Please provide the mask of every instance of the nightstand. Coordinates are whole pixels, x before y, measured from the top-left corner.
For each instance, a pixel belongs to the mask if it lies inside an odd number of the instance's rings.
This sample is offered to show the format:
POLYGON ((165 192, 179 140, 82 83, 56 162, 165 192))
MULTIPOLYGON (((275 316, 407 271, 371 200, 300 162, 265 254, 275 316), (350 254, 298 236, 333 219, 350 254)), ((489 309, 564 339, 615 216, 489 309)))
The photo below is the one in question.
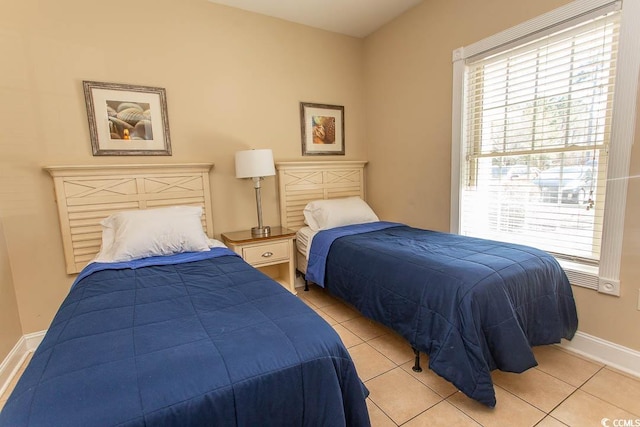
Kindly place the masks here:
POLYGON ((275 280, 292 293, 296 295, 295 284, 295 231, 280 227, 271 227, 271 232, 269 236, 252 236, 250 230, 221 233, 222 240, 229 248, 238 254, 248 263, 275 280))

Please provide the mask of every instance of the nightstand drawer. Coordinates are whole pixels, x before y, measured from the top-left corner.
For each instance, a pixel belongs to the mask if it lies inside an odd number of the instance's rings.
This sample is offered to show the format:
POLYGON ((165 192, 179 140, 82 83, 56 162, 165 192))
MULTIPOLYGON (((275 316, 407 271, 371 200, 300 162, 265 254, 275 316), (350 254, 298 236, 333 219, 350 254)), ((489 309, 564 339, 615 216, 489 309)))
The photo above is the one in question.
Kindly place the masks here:
POLYGON ((254 246, 246 247, 242 248, 242 256, 244 260, 250 264, 258 264, 279 261, 285 261, 289 260, 289 242, 287 241, 274 243, 254 246))
POLYGON ((269 236, 254 236, 250 230, 222 233, 221 236, 224 243, 232 250, 239 255, 248 263, 279 283, 292 293, 296 295, 295 284, 295 264, 294 249, 295 231, 280 227, 272 227, 269 236))

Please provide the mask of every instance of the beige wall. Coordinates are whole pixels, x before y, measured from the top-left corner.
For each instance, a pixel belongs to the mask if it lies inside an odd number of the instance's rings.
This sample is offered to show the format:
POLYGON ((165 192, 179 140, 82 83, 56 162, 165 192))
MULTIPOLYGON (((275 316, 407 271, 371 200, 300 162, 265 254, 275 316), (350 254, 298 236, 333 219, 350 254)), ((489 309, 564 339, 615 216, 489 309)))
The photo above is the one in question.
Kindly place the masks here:
MULTIPOLYGON (((299 101, 345 105, 346 159, 366 158, 364 120, 363 41, 213 4, 205 0, 115 0, 108 2, 69 0, 46 1, 30 0, 0 0, 0 218, 4 223, 6 242, 12 262, 13 280, 24 334, 47 328, 73 279, 65 274, 51 180, 41 169, 42 165, 79 164, 183 162, 215 162, 215 169, 211 175, 215 233, 251 227, 257 223, 254 194, 251 183, 234 178, 233 154, 238 150, 252 148, 273 148, 276 160, 302 159, 299 120, 299 101), (173 157, 92 157, 81 81, 88 80, 157 86, 166 88, 173 157)), ((279 224, 274 177, 265 179, 263 194, 265 224, 279 224)))
POLYGON ((0 219, 0 362, 4 359, 16 344, 21 336, 22 332, 11 272, 9 256, 5 242, 2 222, 0 219))
MULTIPOLYGON (((500 0, 477 2, 470 0, 445 1, 427 0, 365 40, 365 62, 367 122, 367 144, 370 163, 368 183, 370 202, 382 218, 443 231, 449 231, 451 154, 452 50, 465 46, 567 3, 561 0, 546 0, 535 2, 500 0)), ((640 152, 636 142, 631 165, 621 277, 621 297, 617 298, 574 287, 579 313, 579 330, 640 351, 640 311, 636 310, 640 280, 640 198, 640 152)))
MULTIPOLYGON (((252 185, 234 178, 233 152, 249 148, 273 148, 277 160, 301 159, 298 102, 304 101, 345 105, 347 159, 369 159, 369 200, 383 218, 439 230, 449 230, 451 124, 451 51, 566 3, 560 0, 528 2, 452 0, 448 2, 428 0, 363 41, 196 0, 146 0, 109 2, 0 0, 0 202, 0 220, 4 225, 5 253, 0 244, 0 322, 0 360, 21 334, 46 329, 73 279, 65 274, 51 182, 42 165, 211 161, 217 165, 211 176, 215 234, 256 225, 252 185), (92 157, 81 80, 92 80, 166 87, 174 156, 170 157, 92 157), (7 272, 7 253, 11 258, 11 276, 7 272)), ((640 351, 640 332, 637 327, 640 312, 635 309, 640 273, 640 185, 637 178, 630 180, 622 270, 622 298, 615 298, 576 288, 581 330, 640 351)), ((274 177, 266 179, 263 192, 265 223, 278 224, 274 177)), ((640 174, 640 153, 636 143, 632 161, 632 177, 640 174)))

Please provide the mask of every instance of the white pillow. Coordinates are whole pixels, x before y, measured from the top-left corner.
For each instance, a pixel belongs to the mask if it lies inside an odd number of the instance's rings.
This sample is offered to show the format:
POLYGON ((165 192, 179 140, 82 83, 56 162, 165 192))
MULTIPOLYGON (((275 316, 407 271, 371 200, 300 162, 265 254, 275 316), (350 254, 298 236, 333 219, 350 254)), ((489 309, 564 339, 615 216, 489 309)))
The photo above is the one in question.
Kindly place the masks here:
POLYGON ((314 231, 323 230, 341 226, 380 221, 377 216, 365 201, 356 196, 336 199, 318 200, 308 203, 304 209, 305 223, 314 231))
POLYGON ((203 230, 201 222, 202 208, 189 206, 176 206, 174 207, 120 212, 112 215, 102 221, 103 230, 102 237, 102 248, 94 260, 96 262, 114 262, 127 261, 151 256, 166 255, 185 252, 209 251, 209 240, 203 230))
POLYGON ((208 244, 209 248, 228 248, 224 243, 216 239, 213 239, 209 238, 208 240, 208 244))

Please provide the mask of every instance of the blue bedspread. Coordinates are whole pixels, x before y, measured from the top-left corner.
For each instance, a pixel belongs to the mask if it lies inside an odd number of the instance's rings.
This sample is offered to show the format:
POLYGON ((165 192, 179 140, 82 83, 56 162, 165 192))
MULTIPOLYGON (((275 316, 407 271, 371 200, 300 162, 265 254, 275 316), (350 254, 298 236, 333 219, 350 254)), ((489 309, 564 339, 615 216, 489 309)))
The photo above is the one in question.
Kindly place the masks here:
POLYGON ((367 392, 357 375, 353 362, 335 331, 311 309, 281 286, 228 251, 215 249, 197 261, 184 256, 178 264, 166 262, 172 257, 162 257, 162 265, 142 265, 138 263, 128 266, 93 265, 91 273, 78 280, 58 311, 44 339, 0 414, 0 426, 196 426, 279 426, 283 425, 368 426, 369 420, 365 400, 367 392))
POLYGON ((406 226, 395 226, 377 231, 348 235, 349 227, 342 227, 346 232, 344 237, 339 237, 341 232, 318 232, 312 242, 311 257, 315 246, 328 248, 324 284, 330 292, 352 304, 365 315, 393 328, 414 347, 429 355, 429 368, 451 382, 467 395, 489 406, 494 406, 496 402, 490 371, 497 368, 508 372, 521 372, 537 364, 530 346, 557 343, 563 338, 571 339, 577 328, 577 315, 571 288, 564 272, 555 259, 547 253, 530 247, 417 229, 406 226))

